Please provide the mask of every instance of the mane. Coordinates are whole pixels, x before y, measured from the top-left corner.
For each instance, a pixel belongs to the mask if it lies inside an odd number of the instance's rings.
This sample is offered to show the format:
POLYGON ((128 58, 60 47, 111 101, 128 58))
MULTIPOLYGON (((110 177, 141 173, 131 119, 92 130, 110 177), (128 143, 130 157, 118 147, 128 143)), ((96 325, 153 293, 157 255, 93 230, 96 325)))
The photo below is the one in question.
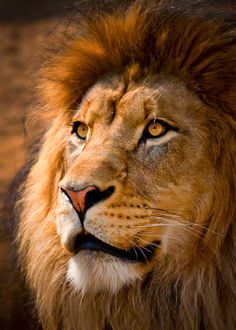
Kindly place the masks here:
POLYGON ((22 186, 18 206, 20 221, 18 235, 19 253, 26 279, 35 295, 39 318, 45 329, 56 329, 60 328, 79 329, 100 329, 109 324, 113 329, 121 329, 125 324, 127 329, 155 328, 155 324, 159 324, 160 329, 232 329, 236 324, 236 288, 235 284, 236 262, 236 207, 234 199, 236 195, 236 164, 235 160, 236 126, 236 34, 235 3, 229 1, 222 11, 221 1, 138 1, 130 6, 117 6, 111 11, 91 11, 82 15, 78 24, 78 33, 53 59, 49 65, 42 71, 39 89, 42 104, 40 109, 34 114, 44 122, 46 133, 41 137, 42 143, 26 180, 22 186), (215 189, 215 204, 212 208, 211 226, 206 236, 206 251, 202 251, 197 240, 193 240, 192 248, 178 266, 165 260, 156 266, 155 272, 149 274, 143 283, 124 288, 115 297, 102 292, 94 296, 87 295, 82 297, 72 289, 66 280, 66 267, 68 256, 61 246, 54 224, 58 184, 64 172, 63 161, 63 154, 66 141, 66 127, 72 114, 88 88, 105 75, 114 73, 124 74, 129 79, 141 80, 150 75, 169 76, 181 81, 189 91, 195 94, 216 112, 216 122, 211 124, 215 137, 215 143, 208 155, 213 159, 218 176, 218 185, 215 189))

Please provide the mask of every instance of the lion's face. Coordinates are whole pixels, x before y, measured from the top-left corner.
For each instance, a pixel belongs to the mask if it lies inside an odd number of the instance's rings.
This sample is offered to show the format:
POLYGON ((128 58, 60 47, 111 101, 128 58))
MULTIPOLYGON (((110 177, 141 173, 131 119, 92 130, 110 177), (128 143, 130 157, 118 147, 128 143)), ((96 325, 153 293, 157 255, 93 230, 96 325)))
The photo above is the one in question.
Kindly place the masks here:
POLYGON ((179 82, 166 80, 131 83, 127 87, 119 76, 97 82, 86 94, 73 118, 72 131, 68 128, 68 138, 65 150, 65 174, 60 183, 57 212, 57 227, 63 246, 73 254, 68 262, 68 276, 77 288, 83 290, 96 290, 106 288, 113 292, 118 290, 121 286, 129 284, 154 269, 159 259, 168 254, 170 259, 184 252, 195 238, 203 235, 204 220, 212 202, 212 188, 214 177, 209 158, 205 155, 210 153, 210 114, 206 107, 179 82), (80 203, 76 207, 77 197, 80 203))
POLYGON ((99 3, 99 12, 92 10, 79 18, 71 37, 59 43, 57 53, 43 70, 38 89, 40 100, 30 118, 34 125, 32 147, 24 172, 16 209, 19 214, 19 228, 17 238, 21 263, 28 283, 35 295, 39 318, 45 329, 192 329, 235 329, 235 264, 236 126, 236 97, 235 23, 232 6, 229 6, 230 18, 218 6, 201 2, 196 5, 189 1, 137 1, 103 13, 99 3))

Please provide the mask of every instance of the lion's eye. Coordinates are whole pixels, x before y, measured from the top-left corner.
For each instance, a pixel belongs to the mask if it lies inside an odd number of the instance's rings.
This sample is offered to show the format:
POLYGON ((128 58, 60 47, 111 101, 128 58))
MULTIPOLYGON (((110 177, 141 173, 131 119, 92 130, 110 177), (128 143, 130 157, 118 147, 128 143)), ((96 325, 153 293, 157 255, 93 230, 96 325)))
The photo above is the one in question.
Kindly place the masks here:
POLYGON ((161 135, 165 130, 165 128, 161 123, 157 122, 153 122, 149 124, 147 128, 149 134, 153 137, 157 137, 161 135))
POLYGON ((79 138, 84 140, 85 139, 86 139, 88 133, 88 129, 89 130, 87 125, 81 122, 74 122, 73 125, 72 133, 75 133, 79 138))
POLYGON ((167 132, 168 128, 168 124, 163 123, 165 122, 158 121, 154 121, 154 120, 148 124, 144 132, 144 133, 145 138, 157 138, 163 135, 167 132))

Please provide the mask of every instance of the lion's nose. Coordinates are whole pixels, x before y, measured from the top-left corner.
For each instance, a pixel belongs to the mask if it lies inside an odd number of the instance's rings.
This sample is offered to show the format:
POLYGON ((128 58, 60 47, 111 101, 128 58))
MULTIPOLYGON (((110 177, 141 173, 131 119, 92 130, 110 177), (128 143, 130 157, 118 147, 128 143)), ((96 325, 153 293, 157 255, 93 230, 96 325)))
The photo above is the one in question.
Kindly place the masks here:
POLYGON ((102 191, 95 186, 89 186, 85 188, 77 191, 67 187, 62 189, 63 192, 67 195, 76 211, 79 213, 82 223, 83 223, 84 216, 87 210, 94 205, 101 201, 106 199, 114 192, 115 188, 115 187, 111 186, 107 189, 103 191, 102 191))
POLYGON ((75 191, 68 188, 64 189, 64 190, 72 203, 74 207, 79 213, 83 213, 86 207, 86 202, 88 202, 88 198, 87 193, 98 189, 94 186, 90 186, 78 191, 75 191), (86 197, 87 195, 87 199, 86 197))

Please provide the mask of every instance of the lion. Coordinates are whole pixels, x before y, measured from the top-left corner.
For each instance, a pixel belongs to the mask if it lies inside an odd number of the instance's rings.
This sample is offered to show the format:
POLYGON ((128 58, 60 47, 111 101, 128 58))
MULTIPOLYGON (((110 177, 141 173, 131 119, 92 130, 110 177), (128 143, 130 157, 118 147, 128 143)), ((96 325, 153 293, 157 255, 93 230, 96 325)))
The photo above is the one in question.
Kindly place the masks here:
POLYGON ((39 85, 41 104, 31 119, 43 128, 37 136, 26 178, 21 185, 17 205, 19 220, 17 239, 19 256, 26 281, 34 296, 39 320, 44 329, 120 330, 125 329, 182 329, 236 329, 236 246, 235 242, 236 228, 236 40, 235 3, 224 9, 219 2, 199 2, 166 0, 162 1, 137 1, 108 10, 90 11, 80 16, 77 36, 69 39, 67 43, 42 70, 39 85))

